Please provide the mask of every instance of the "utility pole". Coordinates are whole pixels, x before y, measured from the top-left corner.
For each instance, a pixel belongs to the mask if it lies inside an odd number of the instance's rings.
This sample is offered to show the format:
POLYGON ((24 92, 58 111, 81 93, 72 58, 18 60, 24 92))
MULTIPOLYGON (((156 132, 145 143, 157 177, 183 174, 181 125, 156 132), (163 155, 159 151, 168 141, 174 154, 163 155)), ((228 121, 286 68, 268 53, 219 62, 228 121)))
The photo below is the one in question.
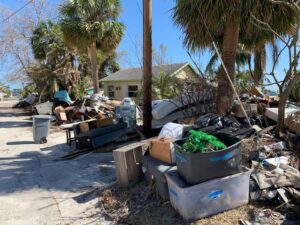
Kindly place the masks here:
POLYGON ((151 131, 152 109, 152 0, 143 0, 143 129, 145 136, 149 136, 151 131))

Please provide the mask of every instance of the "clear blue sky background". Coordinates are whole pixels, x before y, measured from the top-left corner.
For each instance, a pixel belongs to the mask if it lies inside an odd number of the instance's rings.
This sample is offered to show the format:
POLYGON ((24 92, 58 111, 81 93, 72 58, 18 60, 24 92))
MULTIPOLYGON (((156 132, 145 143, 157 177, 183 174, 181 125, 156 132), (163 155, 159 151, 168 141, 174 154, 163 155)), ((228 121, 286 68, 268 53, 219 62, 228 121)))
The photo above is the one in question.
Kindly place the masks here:
MULTIPOLYGON (((182 62, 191 62, 191 61, 182 43, 183 35, 181 31, 173 24, 170 11, 174 5, 174 0, 153 0, 153 47, 157 49, 160 44, 167 46, 167 60, 173 63, 182 62)), ((139 67, 141 58, 142 36, 142 0, 121 0, 122 6, 121 21, 126 25, 126 33, 118 49, 119 52, 125 51, 128 55, 121 57, 120 63, 122 68, 127 67, 139 67)), ((22 0, 18 0, 14 1, 10 0, 0 0, 0 4, 15 10, 28 1, 22 0)), ((194 57, 198 64, 203 71, 210 57, 209 53, 206 52, 200 55, 194 57)), ((286 54, 280 61, 276 71, 283 71, 285 63, 287 63, 286 54)), ((49 3, 55 7, 64 1, 62 0, 48 0, 49 3)), ((5 67, 0 67, 0 80, 2 80, 6 74, 5 67)), ((270 62, 268 62, 266 67, 270 68, 270 62)), ((13 84, 10 86, 19 86, 19 84, 13 84)))

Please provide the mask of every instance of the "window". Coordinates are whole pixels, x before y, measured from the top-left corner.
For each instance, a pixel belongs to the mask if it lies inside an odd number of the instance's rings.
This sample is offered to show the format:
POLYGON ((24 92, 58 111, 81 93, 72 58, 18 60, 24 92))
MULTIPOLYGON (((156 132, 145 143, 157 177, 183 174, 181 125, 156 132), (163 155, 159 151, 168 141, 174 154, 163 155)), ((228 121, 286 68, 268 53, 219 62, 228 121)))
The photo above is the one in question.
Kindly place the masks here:
POLYGON ((119 86, 117 87, 116 88, 117 91, 121 91, 121 86, 119 86))
POLYGON ((136 85, 129 85, 128 88, 128 97, 137 97, 138 90, 138 86, 136 85))
POLYGON ((114 86, 108 86, 108 97, 110 98, 114 98, 115 96, 114 90, 114 86))

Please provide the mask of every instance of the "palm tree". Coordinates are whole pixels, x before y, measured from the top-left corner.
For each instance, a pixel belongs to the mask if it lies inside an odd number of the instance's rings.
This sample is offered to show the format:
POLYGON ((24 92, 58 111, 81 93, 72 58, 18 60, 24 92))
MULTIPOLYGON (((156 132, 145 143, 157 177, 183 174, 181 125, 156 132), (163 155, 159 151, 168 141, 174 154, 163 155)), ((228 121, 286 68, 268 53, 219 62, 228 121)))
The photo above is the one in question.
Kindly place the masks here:
POLYGON ((37 26, 34 30, 31 37, 31 46, 34 57, 37 61, 37 64, 31 65, 28 69, 28 75, 38 86, 41 98, 44 93, 47 89, 49 93, 45 93, 50 96, 56 91, 58 90, 58 82, 64 85, 67 73, 66 73, 68 69, 73 69, 74 60, 74 56, 72 52, 67 48, 63 41, 62 37, 62 33, 59 25, 54 23, 50 21, 45 22, 39 22, 37 26))
MULTIPOLYGON (((185 46, 194 52, 208 47, 212 48, 212 41, 215 41, 221 48, 222 59, 233 82, 235 82, 235 67, 237 47, 239 42, 248 46, 254 46, 264 42, 273 40, 274 36, 272 32, 260 29, 254 22, 254 17, 267 23, 278 33, 283 33, 289 31, 296 18, 296 12, 287 6, 274 4, 270 1, 266 0, 234 0, 230 1, 226 0, 176 0, 176 4, 173 10, 173 18, 175 22, 183 31, 185 35, 184 42, 185 46)), ((222 115, 230 113, 233 100, 233 92, 222 66, 218 74, 218 87, 217 112, 222 115)))
POLYGON ((166 99, 171 99, 181 94, 180 91, 181 88, 178 87, 180 82, 179 79, 174 76, 173 76, 170 74, 168 74, 163 71, 162 71, 156 76, 152 76, 152 95, 154 99, 159 99, 157 100, 166 99))
MULTIPOLYGON (((244 49, 244 46, 240 45, 239 44, 237 48, 236 59, 236 72, 240 73, 241 68, 245 67, 251 59, 251 54, 248 50, 244 49)), ((217 65, 218 67, 219 60, 218 56, 216 52, 213 53, 209 61, 206 66, 205 70, 205 74, 206 74, 212 79, 214 78, 216 73, 217 73, 217 65)))
POLYGON ((260 86, 260 85, 263 80, 264 76, 264 72, 266 65, 266 48, 265 44, 260 45, 262 46, 256 46, 254 50, 254 71, 253 75, 254 85, 256 86, 260 86))
POLYGON ((99 93, 99 80, 97 70, 97 49, 101 51, 102 54, 109 55, 114 52, 121 40, 124 32, 124 25, 116 20, 120 12, 120 0, 71 0, 59 8, 62 15, 62 18, 60 22, 64 36, 65 42, 71 46, 76 47, 79 51, 88 52, 90 57, 91 66, 93 83, 95 93, 99 93))

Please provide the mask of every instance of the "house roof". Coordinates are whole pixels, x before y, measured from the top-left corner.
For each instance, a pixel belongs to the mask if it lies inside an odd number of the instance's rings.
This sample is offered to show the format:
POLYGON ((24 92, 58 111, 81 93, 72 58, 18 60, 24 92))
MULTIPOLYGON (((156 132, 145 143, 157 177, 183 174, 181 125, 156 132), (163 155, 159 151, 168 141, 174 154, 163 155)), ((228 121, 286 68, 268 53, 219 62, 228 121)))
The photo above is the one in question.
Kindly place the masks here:
MULTIPOLYGON (((143 71, 142 68, 130 68, 126 69, 122 69, 102 79, 101 78, 101 82, 110 81, 121 81, 119 80, 125 81, 138 80, 142 80, 143 75, 143 71)), ((167 64, 163 65, 155 66, 152 67, 152 72, 154 76, 160 74, 161 71, 163 71, 167 74, 173 74, 183 69, 187 66, 190 66, 189 63, 178 63, 174 64, 167 64)))

